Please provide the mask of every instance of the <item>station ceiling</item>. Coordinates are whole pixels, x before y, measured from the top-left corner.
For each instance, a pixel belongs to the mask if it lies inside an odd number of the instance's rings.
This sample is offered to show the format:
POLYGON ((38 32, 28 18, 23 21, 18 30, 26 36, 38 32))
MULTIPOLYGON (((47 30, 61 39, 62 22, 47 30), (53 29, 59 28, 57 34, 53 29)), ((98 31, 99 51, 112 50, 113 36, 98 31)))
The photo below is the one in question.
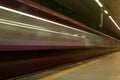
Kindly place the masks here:
MULTIPOLYGON (((106 9, 110 12, 110 14, 113 18, 115 21, 119 26, 120 28, 120 0, 102 0, 100 1, 104 4, 102 5, 105 5, 106 9)), ((119 40, 120 38, 120 30, 119 30, 115 28, 113 27, 115 26, 111 26, 109 27, 108 27, 110 31, 118 35, 119 40)))
MULTIPOLYGON (((107 17, 109 16, 104 13, 103 20, 103 24, 104 25, 100 26, 101 22, 101 12, 103 12, 101 8, 99 7, 95 1, 96 0, 32 0, 32 1, 37 3, 38 4, 42 5, 57 12, 59 12, 59 13, 71 18, 77 21, 81 22, 89 27, 90 27, 97 30, 109 35, 118 39, 120 39, 120 30, 118 30, 111 20, 107 17)), ((110 14, 116 22, 119 26, 120 24, 120 4, 119 6, 120 0, 100 0, 100 1, 109 12, 110 14)))

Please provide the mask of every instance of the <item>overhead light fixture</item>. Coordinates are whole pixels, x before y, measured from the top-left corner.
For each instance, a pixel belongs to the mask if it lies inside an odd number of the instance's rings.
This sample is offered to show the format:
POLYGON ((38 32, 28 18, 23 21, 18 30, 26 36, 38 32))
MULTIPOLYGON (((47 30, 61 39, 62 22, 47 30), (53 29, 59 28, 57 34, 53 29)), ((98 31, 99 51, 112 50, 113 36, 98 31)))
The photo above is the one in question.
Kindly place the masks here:
MULTIPOLYGON (((119 31, 120 29, 120 27, 118 25, 111 16, 108 16, 110 19, 118 29, 119 31)), ((95 0, 97 4, 101 7, 103 7, 102 3, 98 0, 95 0)), ((107 10, 104 10, 105 15, 106 14, 109 14, 107 10)))
POLYGON ((104 13, 108 14, 108 11, 106 10, 104 10, 104 13))
POLYGON ((120 30, 120 27, 118 25, 111 16, 109 16, 110 20, 114 23, 116 27, 120 30))
POLYGON ((100 7, 103 7, 102 3, 98 0, 95 0, 100 7))

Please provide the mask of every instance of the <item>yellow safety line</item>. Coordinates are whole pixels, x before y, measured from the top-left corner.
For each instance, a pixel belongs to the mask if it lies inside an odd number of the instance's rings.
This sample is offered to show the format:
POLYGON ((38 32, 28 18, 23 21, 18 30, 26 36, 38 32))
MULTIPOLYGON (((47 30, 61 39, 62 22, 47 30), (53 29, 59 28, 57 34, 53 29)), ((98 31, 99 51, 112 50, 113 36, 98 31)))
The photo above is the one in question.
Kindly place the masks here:
POLYGON ((78 70, 79 69, 87 66, 99 61, 103 59, 96 59, 98 60, 91 61, 87 63, 80 65, 77 66, 63 71, 59 72, 49 76, 41 78, 42 79, 37 79, 40 80, 53 80, 57 78, 61 77, 68 74, 78 70))

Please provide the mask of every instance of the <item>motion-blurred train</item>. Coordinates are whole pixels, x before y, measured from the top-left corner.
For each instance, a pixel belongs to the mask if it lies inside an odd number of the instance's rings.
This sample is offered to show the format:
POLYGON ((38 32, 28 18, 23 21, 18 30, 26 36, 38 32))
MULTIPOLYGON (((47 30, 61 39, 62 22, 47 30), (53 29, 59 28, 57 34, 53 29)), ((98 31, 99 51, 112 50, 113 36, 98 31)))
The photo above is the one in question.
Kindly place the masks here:
POLYGON ((34 72, 64 64, 65 64, 86 59, 114 51, 119 49, 120 47, 120 40, 114 38, 96 30, 90 28, 85 25, 70 18, 64 16, 58 13, 44 7, 36 4, 28 0, 0 0, 0 53, 1 51, 0 60, 1 60, 0 67, 0 79, 2 80, 6 80, 6 79, 15 77, 34 72))
POLYGON ((120 41, 114 38, 92 29, 79 22, 73 20, 57 13, 57 12, 52 11, 45 8, 29 1, 21 0, 11 0, 10 4, 7 0, 2 0, 0 3, 0 49, 1 51, 18 50, 39 50, 56 49, 75 48, 89 48, 93 47, 110 48, 120 47, 120 41))

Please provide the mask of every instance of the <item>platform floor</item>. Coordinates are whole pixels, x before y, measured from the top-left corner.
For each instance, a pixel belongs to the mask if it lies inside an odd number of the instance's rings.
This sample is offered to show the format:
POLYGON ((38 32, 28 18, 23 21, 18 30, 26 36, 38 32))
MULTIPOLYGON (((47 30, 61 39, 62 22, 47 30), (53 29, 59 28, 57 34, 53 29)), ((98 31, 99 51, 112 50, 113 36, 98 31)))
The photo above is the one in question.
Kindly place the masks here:
POLYGON ((16 78, 16 80, 120 80, 120 51, 116 52, 115 52, 111 54, 96 58, 88 61, 80 62, 73 64, 66 65, 59 67, 57 67, 53 69, 41 72, 39 72, 24 76, 16 78))

